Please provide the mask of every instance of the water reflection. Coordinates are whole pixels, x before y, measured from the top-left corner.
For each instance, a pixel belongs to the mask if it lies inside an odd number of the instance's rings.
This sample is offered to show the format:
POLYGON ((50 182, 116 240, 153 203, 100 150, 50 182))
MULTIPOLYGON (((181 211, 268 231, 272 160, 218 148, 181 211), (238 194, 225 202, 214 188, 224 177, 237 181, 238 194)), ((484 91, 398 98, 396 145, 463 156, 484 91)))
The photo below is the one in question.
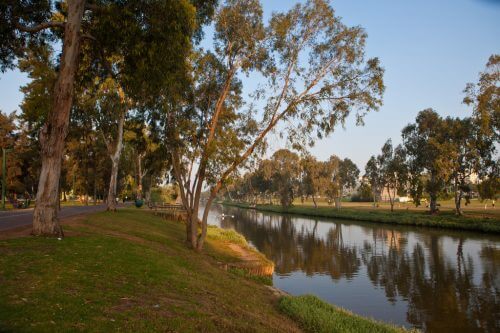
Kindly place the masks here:
POLYGON ((275 285, 293 294, 314 293, 326 300, 345 307, 355 312, 410 327, 416 327, 428 332, 498 332, 500 328, 500 242, 500 237, 470 233, 398 227, 342 221, 325 221, 272 214, 265 214, 252 210, 243 210, 227 207, 217 207, 210 220, 226 228, 233 228, 244 235, 257 248, 276 263, 275 285), (217 217, 221 208, 235 218, 221 220, 217 217), (330 283, 325 283, 324 276, 330 277, 330 283))

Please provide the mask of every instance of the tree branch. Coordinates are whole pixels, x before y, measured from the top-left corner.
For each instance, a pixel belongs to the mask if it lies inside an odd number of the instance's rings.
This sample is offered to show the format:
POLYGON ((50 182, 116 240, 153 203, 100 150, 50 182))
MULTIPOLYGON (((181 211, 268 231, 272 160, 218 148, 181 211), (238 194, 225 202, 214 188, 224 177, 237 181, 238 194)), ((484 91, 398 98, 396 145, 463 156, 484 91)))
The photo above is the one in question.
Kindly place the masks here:
POLYGON ((24 32, 33 33, 39 32, 39 31, 51 28, 64 28, 66 23, 62 22, 57 22, 51 21, 49 22, 45 22, 35 26, 31 27, 25 26, 21 24, 18 22, 15 23, 15 27, 19 30, 24 32))

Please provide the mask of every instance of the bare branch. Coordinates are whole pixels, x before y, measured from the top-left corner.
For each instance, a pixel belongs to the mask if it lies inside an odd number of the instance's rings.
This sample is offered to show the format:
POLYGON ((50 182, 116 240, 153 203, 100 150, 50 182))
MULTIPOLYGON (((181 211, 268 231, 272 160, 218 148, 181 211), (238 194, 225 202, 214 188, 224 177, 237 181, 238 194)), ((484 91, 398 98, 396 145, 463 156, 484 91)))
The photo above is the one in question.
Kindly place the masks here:
POLYGON ((97 39, 91 35, 89 34, 82 34, 81 37, 85 39, 88 39, 93 41, 97 41, 97 39))
POLYGON ((25 26, 21 24, 18 22, 15 23, 15 27, 19 30, 24 32, 33 33, 39 32, 39 31, 51 28, 64 28, 66 23, 62 22, 57 22, 51 21, 49 22, 45 22, 35 26, 31 27, 25 26))

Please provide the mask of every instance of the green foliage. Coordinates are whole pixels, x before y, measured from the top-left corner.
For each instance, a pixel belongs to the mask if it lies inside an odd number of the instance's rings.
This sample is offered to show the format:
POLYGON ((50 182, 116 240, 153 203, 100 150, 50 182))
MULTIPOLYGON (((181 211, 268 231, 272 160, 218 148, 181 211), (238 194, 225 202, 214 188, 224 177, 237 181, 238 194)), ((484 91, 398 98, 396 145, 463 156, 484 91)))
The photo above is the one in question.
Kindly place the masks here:
POLYGON ((408 332, 404 329, 372 320, 356 315, 346 310, 329 304, 312 295, 305 295, 303 296, 287 296, 280 299, 279 304, 279 309, 295 320, 299 322, 306 332, 325 333, 347 333, 370 332, 376 333, 391 332, 408 332))
POLYGON ((499 177, 497 176, 493 176, 482 181, 478 186, 478 190, 481 200, 496 200, 500 195, 500 184, 499 177))
POLYGON ((362 181, 355 194, 351 197, 351 201, 356 202, 368 202, 372 201, 372 190, 370 184, 364 181, 362 181))
POLYGON ((498 140, 500 133, 500 55, 496 54, 490 56, 484 72, 480 73, 478 83, 476 84, 468 83, 464 91, 466 95, 464 99, 464 103, 473 107, 473 117, 475 121, 479 126, 484 134, 498 140))
POLYGON ((50 33, 46 32, 36 35, 21 31, 16 29, 16 25, 20 24, 31 27, 49 21, 52 15, 53 3, 51 0, 27 0, 25 1, 2 1, 0 4, 0 39, 2 42, 0 45, 0 72, 5 72, 6 69, 13 68, 17 57, 21 57, 28 47, 33 48, 43 45, 46 40, 52 37, 50 33))

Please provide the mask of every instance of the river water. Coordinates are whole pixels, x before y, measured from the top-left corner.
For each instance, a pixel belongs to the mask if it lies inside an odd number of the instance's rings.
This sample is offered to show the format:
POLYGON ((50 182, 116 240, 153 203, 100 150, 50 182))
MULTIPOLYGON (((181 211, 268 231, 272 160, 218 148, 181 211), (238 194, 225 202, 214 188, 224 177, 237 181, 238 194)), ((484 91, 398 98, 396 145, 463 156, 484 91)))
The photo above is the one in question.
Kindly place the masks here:
POLYGON ((357 222, 333 219, 299 217, 214 205, 209 216, 209 224, 234 229, 245 236, 250 243, 275 263, 274 286, 294 295, 313 294, 326 301, 361 315, 407 327, 414 327, 426 332, 500 332, 500 236, 477 233, 357 222), (223 213, 235 217, 220 218, 223 213))

